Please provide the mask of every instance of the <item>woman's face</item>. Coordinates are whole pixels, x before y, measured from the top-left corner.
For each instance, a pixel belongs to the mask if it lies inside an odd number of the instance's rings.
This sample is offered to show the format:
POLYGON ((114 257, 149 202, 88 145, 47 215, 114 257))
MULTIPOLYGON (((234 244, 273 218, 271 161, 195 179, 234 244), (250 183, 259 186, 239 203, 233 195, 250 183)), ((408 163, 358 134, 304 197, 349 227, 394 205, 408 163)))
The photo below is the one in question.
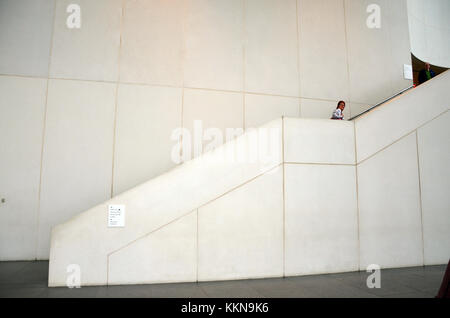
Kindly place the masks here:
POLYGON ((343 111, 345 107, 345 103, 344 102, 340 102, 342 103, 339 103, 339 107, 337 107, 343 111))

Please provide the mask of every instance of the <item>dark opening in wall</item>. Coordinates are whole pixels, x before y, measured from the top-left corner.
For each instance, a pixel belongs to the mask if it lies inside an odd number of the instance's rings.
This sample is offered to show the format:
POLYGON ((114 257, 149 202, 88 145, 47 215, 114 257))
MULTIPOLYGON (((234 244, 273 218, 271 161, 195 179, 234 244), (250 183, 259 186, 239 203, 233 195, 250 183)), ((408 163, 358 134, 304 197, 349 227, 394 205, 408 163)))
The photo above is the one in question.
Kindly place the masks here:
MULTIPOLYGON (((413 70, 413 79, 414 85, 419 85, 419 72, 424 69, 425 69, 425 63, 428 61, 423 61, 417 58, 415 55, 411 53, 411 57, 413 70)), ((432 70, 434 71, 435 75, 438 75, 446 71, 449 68, 445 68, 437 66, 436 66, 430 63, 431 69, 432 70)))

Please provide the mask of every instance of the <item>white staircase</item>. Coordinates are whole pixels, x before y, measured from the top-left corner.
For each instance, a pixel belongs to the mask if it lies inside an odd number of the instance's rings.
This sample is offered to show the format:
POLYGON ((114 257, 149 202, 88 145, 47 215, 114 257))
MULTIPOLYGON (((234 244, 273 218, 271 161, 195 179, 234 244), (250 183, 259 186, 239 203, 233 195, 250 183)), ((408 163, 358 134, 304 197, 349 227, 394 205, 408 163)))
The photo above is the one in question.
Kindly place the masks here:
POLYGON ((450 157, 450 71, 445 73, 352 121, 341 121, 286 118, 275 120, 178 167, 84 212, 52 229, 49 274, 49 286, 65 286, 70 263, 80 265, 81 286, 203 281, 286 276, 365 270, 367 265, 375 263, 384 268, 448 263, 450 255, 450 171, 449 167, 450 157), (108 207, 112 203, 126 206, 125 228, 108 228, 108 207))

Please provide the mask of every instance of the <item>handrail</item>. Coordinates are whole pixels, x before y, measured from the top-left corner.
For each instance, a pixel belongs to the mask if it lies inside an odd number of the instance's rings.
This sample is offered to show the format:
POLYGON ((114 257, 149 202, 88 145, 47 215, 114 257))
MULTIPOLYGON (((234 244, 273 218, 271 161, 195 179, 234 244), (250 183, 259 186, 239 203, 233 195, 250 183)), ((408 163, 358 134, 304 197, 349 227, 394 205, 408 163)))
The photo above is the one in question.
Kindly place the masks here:
POLYGON ((412 85, 404 89, 392 96, 382 101, 371 107, 365 111, 349 119, 350 121, 353 120, 379 106, 393 99, 394 98, 415 87, 416 86, 412 85))

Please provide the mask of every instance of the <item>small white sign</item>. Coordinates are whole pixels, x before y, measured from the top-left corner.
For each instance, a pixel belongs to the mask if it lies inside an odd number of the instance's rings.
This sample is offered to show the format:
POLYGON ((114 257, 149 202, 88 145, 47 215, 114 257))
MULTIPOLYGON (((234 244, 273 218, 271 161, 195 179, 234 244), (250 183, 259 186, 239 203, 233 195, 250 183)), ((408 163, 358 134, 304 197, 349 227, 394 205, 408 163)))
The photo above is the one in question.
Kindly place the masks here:
POLYGON ((404 79, 408 80, 412 80, 413 78, 413 72, 412 65, 408 65, 404 64, 404 79))
POLYGON ((109 205, 108 212, 108 227, 124 227, 125 225, 125 206, 123 205, 109 205))

